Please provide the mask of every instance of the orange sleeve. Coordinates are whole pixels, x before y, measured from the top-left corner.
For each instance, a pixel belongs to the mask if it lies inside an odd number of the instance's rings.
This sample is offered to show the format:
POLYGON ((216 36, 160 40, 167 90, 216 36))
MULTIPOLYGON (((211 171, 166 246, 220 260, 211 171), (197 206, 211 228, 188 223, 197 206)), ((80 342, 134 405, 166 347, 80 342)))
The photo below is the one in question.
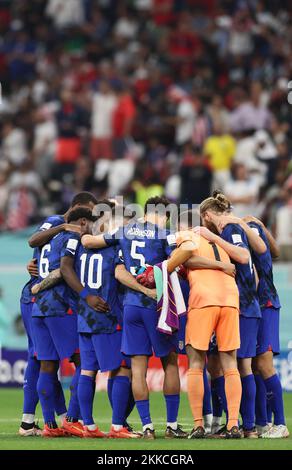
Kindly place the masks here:
POLYGON ((190 241, 196 245, 196 248, 193 249, 197 249, 199 244, 198 236, 190 230, 186 230, 188 231, 181 231, 176 234, 176 241, 178 248, 183 242, 190 241))

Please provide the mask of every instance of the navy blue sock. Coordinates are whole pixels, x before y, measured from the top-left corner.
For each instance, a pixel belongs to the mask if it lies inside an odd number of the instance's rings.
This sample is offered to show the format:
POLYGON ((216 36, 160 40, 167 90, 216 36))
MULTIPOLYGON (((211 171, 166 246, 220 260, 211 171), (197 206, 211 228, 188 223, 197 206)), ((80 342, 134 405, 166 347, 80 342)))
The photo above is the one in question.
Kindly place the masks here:
POLYGON ((256 391, 256 387, 254 375, 252 374, 241 378, 242 386, 242 396, 240 410, 241 415, 244 429, 250 430, 254 427, 255 423, 255 409, 256 391))
POLYGON ((204 385, 203 410, 203 416, 210 414, 212 414, 211 398, 211 394, 209 382, 207 374, 207 370, 205 366, 203 373, 204 385))
POLYGON ((67 412, 66 402, 63 389, 60 381, 59 380, 57 375, 56 374, 54 382, 55 392, 55 411, 58 416, 68 413, 67 412))
POLYGON ((74 421, 78 421, 79 416, 80 414, 80 410, 78 396, 78 385, 81 369, 79 365, 76 369, 70 385, 70 394, 71 394, 67 413, 67 417, 74 421))
POLYGON ((81 374, 79 378, 78 389, 78 397, 80 408, 82 419, 85 425, 90 425, 94 424, 93 413, 93 403, 94 399, 95 389, 93 385, 95 383, 95 379, 96 378, 81 374))
POLYGON ((112 395, 113 383, 113 379, 111 378, 109 378, 107 384, 107 390, 108 398, 112 409, 113 406, 112 401, 112 395))
POLYGON ((225 412, 226 416, 227 421, 228 420, 228 416, 227 403, 225 391, 225 381, 224 376, 217 377, 219 378, 214 379, 214 384, 217 394, 218 397, 224 412, 225 412))
POLYGON ((268 400, 266 401, 267 405, 267 421, 268 423, 272 423, 272 410, 269 402, 268 400))
POLYGON ((30 414, 34 415, 39 399, 37 389, 37 385, 40 369, 40 362, 35 359, 30 357, 25 371, 24 380, 23 390, 24 394, 23 413, 26 414, 30 414))
POLYGON ((216 380, 218 379, 215 379, 211 380, 211 394, 212 400, 213 416, 216 417, 222 417, 223 412, 223 408, 222 403, 218 395, 216 385, 216 380))
POLYGON ((130 392, 131 388, 131 384, 129 378, 125 376, 117 376, 112 379, 113 380, 112 393, 112 407, 113 411, 112 416, 112 424, 117 425, 124 425, 126 418, 126 413, 128 405, 130 392))
POLYGON ((55 375, 50 373, 40 371, 39 378, 37 384, 37 389, 44 419, 44 423, 55 423, 55 375))
POLYGON ((255 415, 256 419, 255 421, 257 426, 266 426, 267 422, 267 408, 266 389, 263 378, 258 374, 257 374, 253 377, 255 377, 256 389, 256 394, 255 415))
POLYGON ((129 395, 129 399, 127 408, 126 413, 126 420, 127 420, 133 410, 135 406, 135 401, 132 390, 132 386, 131 386, 129 395))
POLYGON ((264 383, 266 388, 267 394, 267 400, 274 416, 274 425, 285 425, 284 409, 283 400, 283 395, 281 383, 279 378, 277 374, 276 374, 271 377, 265 380, 264 383))
POLYGON ((152 423, 152 421, 150 415, 150 406, 149 399, 147 400, 139 400, 135 402, 143 427, 144 426, 148 424, 152 423))
POLYGON ((174 394, 170 395, 164 395, 165 400, 166 404, 167 416, 167 423, 173 423, 177 422, 179 406, 180 402, 180 395, 178 394, 174 394))

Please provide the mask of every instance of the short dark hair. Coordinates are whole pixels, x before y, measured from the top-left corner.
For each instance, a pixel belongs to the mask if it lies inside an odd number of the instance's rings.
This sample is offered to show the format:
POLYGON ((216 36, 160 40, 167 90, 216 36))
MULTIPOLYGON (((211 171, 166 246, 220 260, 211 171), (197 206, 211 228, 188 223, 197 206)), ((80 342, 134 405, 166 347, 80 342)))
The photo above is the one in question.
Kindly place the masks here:
POLYGON ((79 193, 74 196, 71 203, 71 207, 73 207, 76 205, 85 205, 90 203, 97 204, 97 202, 98 202, 96 198, 92 193, 85 191, 79 193))
POLYGON ((137 212, 134 210, 130 210, 125 208, 125 205, 123 208, 123 216, 124 220, 133 220, 131 219, 135 220, 137 217, 137 212))
POLYGON ((116 205, 112 200, 105 198, 103 199, 99 199, 96 204, 95 211, 96 213, 97 211, 98 208, 99 210, 98 214, 97 212, 96 214, 97 218, 98 219, 102 217, 107 213, 111 215, 113 215, 115 211, 116 205))
MULTIPOLYGON (((147 213, 151 213, 155 212, 155 208, 159 205, 159 206, 163 206, 165 208, 169 206, 170 205, 170 201, 164 196, 153 196, 155 197, 150 197, 146 202, 144 208, 144 212, 146 216, 147 213)), ((165 215, 169 218, 170 217, 170 213, 168 210, 165 215)), ((159 215, 159 210, 158 213, 159 215)))
POLYGON ((68 216, 67 222, 69 223, 74 222, 82 218, 84 218, 90 221, 95 222, 97 219, 97 217, 93 215, 91 210, 83 207, 79 207, 71 211, 68 216))

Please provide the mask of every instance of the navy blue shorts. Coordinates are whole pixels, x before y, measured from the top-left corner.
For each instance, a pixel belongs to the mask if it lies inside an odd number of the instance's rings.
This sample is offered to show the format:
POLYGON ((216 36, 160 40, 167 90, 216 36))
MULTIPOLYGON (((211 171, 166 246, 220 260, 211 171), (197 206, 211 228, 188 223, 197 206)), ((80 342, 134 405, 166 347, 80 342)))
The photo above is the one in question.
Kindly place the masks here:
POLYGON ((181 315, 179 319, 180 325, 179 330, 177 334, 177 338, 178 346, 177 353, 180 354, 186 355, 185 342, 185 332, 187 319, 187 315, 181 315))
POLYGON ((268 351, 272 351, 276 355, 280 353, 279 323, 280 319, 280 310, 272 307, 268 307, 262 310, 262 317, 260 320, 257 339, 257 347, 256 351, 257 355, 263 354, 268 351))
POLYGON ((250 318, 239 315, 240 325, 240 347, 237 351, 237 357, 241 359, 246 358, 251 358, 256 356, 257 352, 256 353, 258 331, 261 318, 250 318))
POLYGON ((70 315, 66 315, 61 317, 33 317, 32 320, 33 335, 35 343, 37 358, 39 360, 60 360, 71 357, 74 353, 79 352, 77 326, 77 315, 70 315))
POLYGON ((131 366, 131 359, 122 354, 121 349, 122 331, 117 331, 111 334, 101 334, 79 333, 79 344, 81 360, 81 368, 84 370, 105 372, 115 370, 122 366, 130 368, 131 366))
POLYGON ((217 355, 218 353, 218 348, 216 335, 217 334, 213 333, 209 344, 209 348, 207 352, 207 356, 212 355, 217 355))
POLYGON ((28 340, 28 354, 30 358, 34 358, 36 354, 36 350, 33 338, 32 323, 32 314, 33 302, 27 303, 20 302, 21 313, 23 322, 26 332, 28 340))
POLYGON ((153 352, 158 357, 165 357, 171 352, 178 350, 178 337, 177 333, 173 335, 169 335, 162 333, 157 330, 158 316, 156 309, 150 309, 142 307, 126 305, 124 308, 124 317, 122 339, 122 350, 124 354, 129 356, 142 355, 152 356, 153 352))

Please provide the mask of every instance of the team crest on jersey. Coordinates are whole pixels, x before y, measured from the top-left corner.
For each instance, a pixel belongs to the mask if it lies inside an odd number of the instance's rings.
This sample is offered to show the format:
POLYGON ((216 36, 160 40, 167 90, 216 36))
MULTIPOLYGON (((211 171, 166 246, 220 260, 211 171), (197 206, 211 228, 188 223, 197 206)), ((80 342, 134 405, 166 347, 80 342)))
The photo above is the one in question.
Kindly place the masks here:
POLYGON ((168 236, 167 234, 167 239, 168 245, 176 245, 176 235, 174 234, 169 234, 168 236))
POLYGON ((52 224, 47 222, 45 222, 40 228, 41 231, 45 231, 51 228, 52 226, 52 224))
POLYGON ((232 238, 234 244, 238 243, 242 243, 242 238, 240 234, 234 234, 233 233, 232 238))

